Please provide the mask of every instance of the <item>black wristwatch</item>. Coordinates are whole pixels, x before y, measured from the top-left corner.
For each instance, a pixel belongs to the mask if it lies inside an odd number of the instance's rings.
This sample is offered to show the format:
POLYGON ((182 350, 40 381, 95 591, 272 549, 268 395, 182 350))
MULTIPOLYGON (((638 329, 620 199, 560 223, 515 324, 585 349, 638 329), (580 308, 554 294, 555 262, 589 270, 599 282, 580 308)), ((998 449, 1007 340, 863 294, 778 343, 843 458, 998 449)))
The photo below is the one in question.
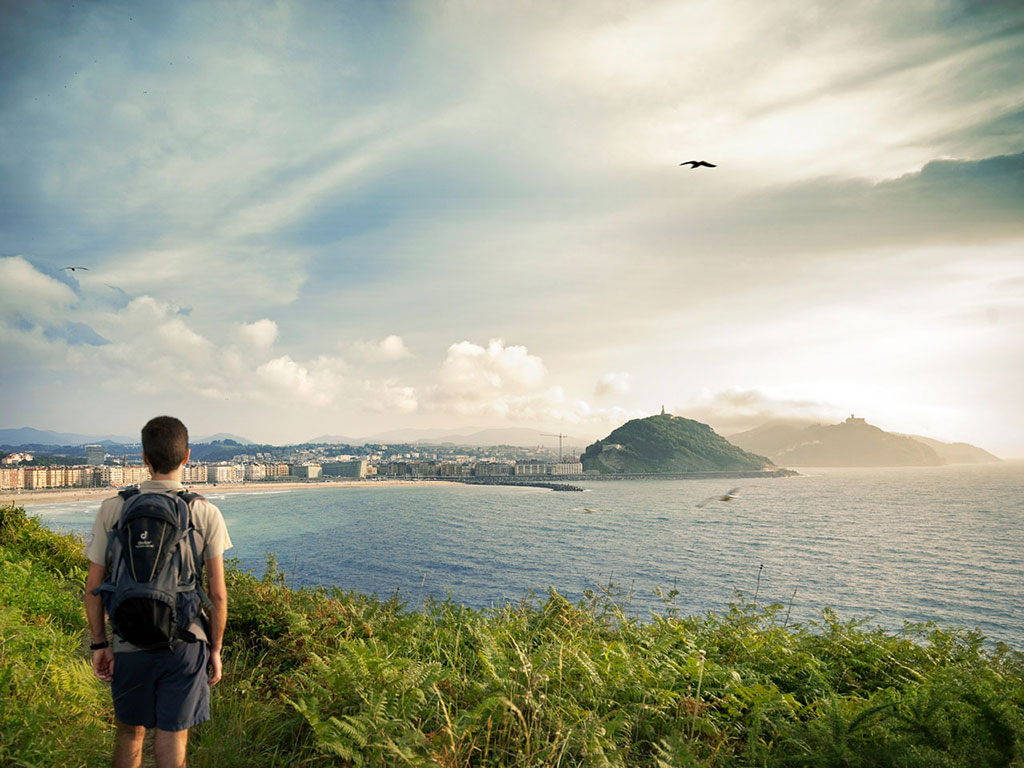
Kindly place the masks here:
POLYGON ((94 651, 99 650, 106 648, 110 646, 110 642, 107 640, 97 643, 92 643, 90 646, 90 650, 94 651))

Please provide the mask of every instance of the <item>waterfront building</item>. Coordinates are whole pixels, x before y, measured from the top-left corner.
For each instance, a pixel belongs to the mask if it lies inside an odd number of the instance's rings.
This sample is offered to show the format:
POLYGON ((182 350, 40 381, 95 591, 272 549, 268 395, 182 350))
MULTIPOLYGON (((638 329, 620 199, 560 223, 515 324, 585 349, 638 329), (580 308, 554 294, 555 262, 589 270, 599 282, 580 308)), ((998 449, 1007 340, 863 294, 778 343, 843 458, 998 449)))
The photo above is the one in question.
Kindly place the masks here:
POLYGON ((86 464, 93 466, 97 466, 102 465, 105 459, 105 450, 103 446, 99 445, 85 445, 86 455, 86 464))
MULTIPOLYGON (((440 462, 437 466, 437 474, 442 477, 459 477, 463 475, 463 465, 457 462, 440 462)), ((469 474, 468 470, 465 474, 469 474)))
POLYGON ((120 487, 124 485, 124 467, 104 466, 99 468, 99 480, 98 485, 104 487, 111 486, 120 487))
POLYGON ((347 460, 327 463, 322 464, 322 474, 326 476, 350 478, 360 479, 365 478, 368 472, 367 464, 367 460, 347 460))
POLYGON ((137 485, 150 478, 150 473, 147 467, 136 465, 131 466, 126 466, 122 468, 122 482, 126 485, 137 485))
POLYGON ((24 488, 24 468, 16 467, 18 468, 0 468, 0 490, 19 490, 24 488))
POLYGON ((270 463, 266 465, 265 476, 268 479, 285 477, 290 474, 289 465, 285 463, 270 463))
POLYGON ((92 484, 92 472, 90 468, 78 466, 64 468, 64 484, 69 487, 86 487, 92 484))
POLYGON ((290 474, 298 478, 305 479, 314 479, 320 476, 322 467, 318 464, 305 464, 301 465, 294 465, 290 466, 290 474))
POLYGON ((382 471, 385 476, 392 477, 407 477, 413 475, 413 465, 408 462, 402 461, 393 461, 378 469, 378 474, 382 471))
POLYGON ((438 476, 438 467, 436 462, 432 461, 413 462, 413 475, 416 477, 434 477, 438 476))
POLYGON ((259 463, 250 463, 245 465, 245 481, 256 481, 265 479, 267 475, 267 469, 266 465, 259 463))
POLYGON ((49 482, 49 468, 45 467, 26 467, 24 470, 24 488, 29 489, 41 489, 50 487, 49 482))
POLYGON ((538 462, 516 462, 513 473, 517 476, 545 476, 551 474, 551 464, 538 462))
POLYGON ((514 467, 511 463, 503 462, 490 461, 486 462, 478 462, 473 469, 473 474, 477 476, 511 476, 514 472, 514 467))
POLYGON ((581 462, 562 462, 551 465, 551 475, 583 475, 583 467, 581 462))
POLYGON ((228 464, 213 464, 207 466, 207 482, 214 483, 227 483, 240 482, 244 480, 244 471, 240 466, 228 464))
POLYGON ((183 469, 183 473, 182 482, 185 484, 206 483, 208 478, 207 465, 203 464, 187 464, 183 469))

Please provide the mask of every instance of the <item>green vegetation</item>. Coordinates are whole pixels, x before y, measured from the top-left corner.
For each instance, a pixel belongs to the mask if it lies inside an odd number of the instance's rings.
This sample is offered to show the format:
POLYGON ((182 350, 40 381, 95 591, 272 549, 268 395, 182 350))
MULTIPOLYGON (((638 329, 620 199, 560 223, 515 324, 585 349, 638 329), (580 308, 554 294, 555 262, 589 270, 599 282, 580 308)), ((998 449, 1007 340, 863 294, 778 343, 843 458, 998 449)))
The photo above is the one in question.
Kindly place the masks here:
MULTIPOLYGON (((988 647, 977 633, 913 625, 894 635, 826 614, 819 624, 791 625, 778 604, 760 609, 742 602, 724 613, 680 619, 672 608, 673 593, 664 596, 664 614, 643 623, 625 614, 612 590, 597 590, 575 604, 556 594, 482 612, 448 601, 428 603, 411 612, 399 601, 336 591, 288 589, 271 556, 263 578, 229 568, 231 606, 224 680, 215 690, 213 721, 193 730, 190 765, 215 767, 356 765, 523 766, 621 765, 638 766, 1024 766, 1024 656, 1003 646, 988 647)), ((80 600, 85 564, 75 538, 52 533, 17 509, 0 509, 0 755, 5 766, 90 766, 107 764, 113 733, 108 690, 90 675, 80 600)))
POLYGON ((749 453, 733 445, 713 431, 709 426, 696 421, 667 414, 662 414, 641 419, 634 419, 611 432, 607 437, 588 446, 581 459, 585 470, 597 470, 603 473, 674 473, 700 471, 756 470, 773 466, 771 461, 763 456, 749 453))

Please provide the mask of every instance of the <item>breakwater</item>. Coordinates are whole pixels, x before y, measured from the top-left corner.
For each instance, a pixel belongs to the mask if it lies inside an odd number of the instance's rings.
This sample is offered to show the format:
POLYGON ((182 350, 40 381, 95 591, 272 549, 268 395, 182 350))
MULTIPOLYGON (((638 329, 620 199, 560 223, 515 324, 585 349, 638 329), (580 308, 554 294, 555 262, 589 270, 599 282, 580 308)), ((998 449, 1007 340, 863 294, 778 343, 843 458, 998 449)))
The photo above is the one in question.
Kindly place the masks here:
POLYGON ((793 477, 801 474, 793 470, 780 468, 773 470, 714 470, 671 473, 605 473, 585 476, 586 481, 627 480, 661 480, 694 479, 737 479, 793 477))
MULTIPOLYGON (((459 478, 445 478, 443 479, 474 485, 487 485, 518 486, 544 488, 555 491, 583 492, 584 488, 565 483, 561 483, 532 480, 527 478, 505 477, 488 477, 459 478)), ((577 479, 574 475, 573 479, 577 479)))

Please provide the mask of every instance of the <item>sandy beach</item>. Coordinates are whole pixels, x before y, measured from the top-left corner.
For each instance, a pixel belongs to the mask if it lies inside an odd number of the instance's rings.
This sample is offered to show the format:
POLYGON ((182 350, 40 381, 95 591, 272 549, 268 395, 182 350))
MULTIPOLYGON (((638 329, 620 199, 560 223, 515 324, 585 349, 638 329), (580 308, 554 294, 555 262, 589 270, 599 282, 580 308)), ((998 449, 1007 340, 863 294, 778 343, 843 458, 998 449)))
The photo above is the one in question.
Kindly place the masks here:
MULTIPOLYGON (((287 490, 329 488, 380 488, 414 484, 429 485, 447 482, 431 480, 408 480, 389 479, 385 480, 349 480, 302 482, 265 482, 197 484, 188 488, 193 491, 205 495, 246 492, 273 492, 287 490)), ((59 488, 32 490, 9 490, 0 492, 0 506, 31 506, 43 504, 76 502, 83 501, 100 501, 115 494, 120 488, 59 488)))

